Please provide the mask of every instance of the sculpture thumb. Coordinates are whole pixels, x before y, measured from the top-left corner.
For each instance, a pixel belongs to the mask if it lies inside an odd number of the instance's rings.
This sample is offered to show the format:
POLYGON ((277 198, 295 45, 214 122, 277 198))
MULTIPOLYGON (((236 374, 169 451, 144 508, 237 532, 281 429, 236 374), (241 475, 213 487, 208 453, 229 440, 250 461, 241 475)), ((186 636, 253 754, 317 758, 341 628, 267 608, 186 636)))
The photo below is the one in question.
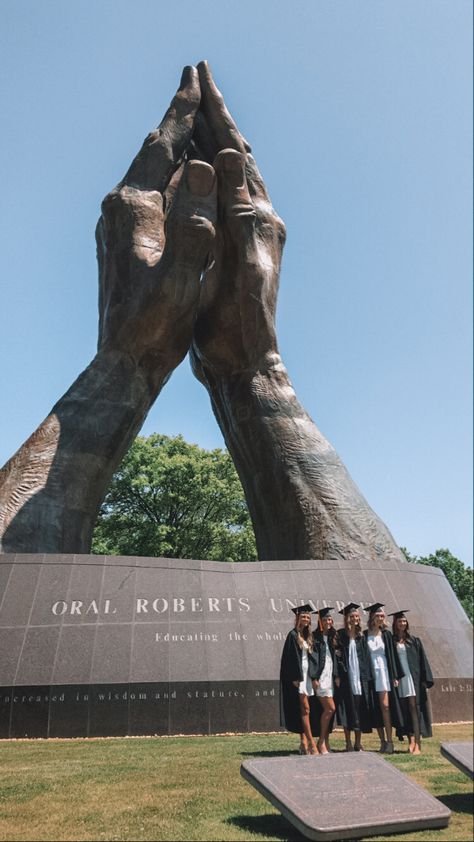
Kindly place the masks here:
POLYGON ((186 163, 168 215, 165 224, 166 244, 162 260, 167 267, 171 259, 173 268, 186 267, 199 272, 203 270, 215 235, 215 225, 217 214, 217 182, 213 167, 201 161, 193 160, 186 163))

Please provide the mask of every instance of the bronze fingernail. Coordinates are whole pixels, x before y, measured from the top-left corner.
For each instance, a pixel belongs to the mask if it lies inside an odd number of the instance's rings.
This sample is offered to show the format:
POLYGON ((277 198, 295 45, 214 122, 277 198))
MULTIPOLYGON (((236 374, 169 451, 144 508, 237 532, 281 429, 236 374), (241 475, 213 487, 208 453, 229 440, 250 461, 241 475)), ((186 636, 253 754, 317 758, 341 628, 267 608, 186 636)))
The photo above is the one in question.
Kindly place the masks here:
POLYGON ((214 169, 209 165, 200 161, 193 160, 188 163, 186 169, 187 186, 191 193, 198 196, 207 196, 212 192, 215 181, 215 176, 214 169))

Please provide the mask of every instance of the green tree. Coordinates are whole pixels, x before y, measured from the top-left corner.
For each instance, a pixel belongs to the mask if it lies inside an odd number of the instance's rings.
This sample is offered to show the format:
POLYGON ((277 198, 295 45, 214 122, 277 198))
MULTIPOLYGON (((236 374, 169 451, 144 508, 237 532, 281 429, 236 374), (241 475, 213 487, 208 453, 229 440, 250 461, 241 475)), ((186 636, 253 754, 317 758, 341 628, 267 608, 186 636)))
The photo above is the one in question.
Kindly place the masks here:
POLYGON ((471 622, 473 622, 474 616, 474 608, 473 604, 474 594, 474 573, 473 568, 467 566, 447 549, 437 549, 435 553, 425 557, 415 556, 411 555, 406 548, 400 547, 408 562, 422 564, 440 568, 444 573, 465 611, 471 622))
POLYGON ((242 487, 229 454, 219 449, 207 451, 185 441, 181 436, 171 437, 156 434, 146 437, 137 437, 114 476, 103 504, 95 528, 92 547, 93 553, 235 561, 257 559, 255 539, 242 487))

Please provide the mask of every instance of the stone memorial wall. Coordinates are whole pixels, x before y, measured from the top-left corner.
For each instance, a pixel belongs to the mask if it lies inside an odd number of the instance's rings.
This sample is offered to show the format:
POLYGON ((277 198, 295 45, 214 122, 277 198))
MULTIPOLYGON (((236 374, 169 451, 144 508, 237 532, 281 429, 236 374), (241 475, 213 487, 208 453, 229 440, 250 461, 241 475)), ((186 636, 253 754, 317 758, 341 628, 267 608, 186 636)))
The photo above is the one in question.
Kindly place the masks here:
MULTIPOLYGON (((410 608, 410 630, 423 639, 436 681, 430 695, 435 722, 472 719, 472 627, 442 572, 435 568, 388 561, 340 560, 231 563, 203 561, 85 555, 7 555, 0 556, 0 737, 124 735, 270 731, 279 729, 278 680, 282 644, 293 622, 292 606, 311 601, 316 609, 331 604, 338 608, 352 600, 367 606, 377 600, 385 603, 387 611, 410 608)), ((336 628, 340 618, 334 610, 336 628)))

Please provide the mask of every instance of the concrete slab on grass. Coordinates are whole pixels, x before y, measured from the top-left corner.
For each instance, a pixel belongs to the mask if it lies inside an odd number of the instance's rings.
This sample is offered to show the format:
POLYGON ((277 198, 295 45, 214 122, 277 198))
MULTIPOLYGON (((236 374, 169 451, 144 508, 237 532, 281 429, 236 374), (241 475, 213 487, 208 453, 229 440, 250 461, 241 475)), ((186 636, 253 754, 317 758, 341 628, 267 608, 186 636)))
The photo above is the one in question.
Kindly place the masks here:
POLYGON ((241 766, 241 775, 274 806, 306 837, 315 841, 353 839, 380 834, 403 833, 447 826, 451 814, 449 809, 383 758, 368 752, 354 753, 336 753, 324 756, 289 756, 245 761, 241 766))
POLYGON ((474 746, 473 741, 460 742, 447 742, 441 743, 440 750, 442 755, 459 769, 466 775, 472 779, 474 778, 473 760, 474 746))

